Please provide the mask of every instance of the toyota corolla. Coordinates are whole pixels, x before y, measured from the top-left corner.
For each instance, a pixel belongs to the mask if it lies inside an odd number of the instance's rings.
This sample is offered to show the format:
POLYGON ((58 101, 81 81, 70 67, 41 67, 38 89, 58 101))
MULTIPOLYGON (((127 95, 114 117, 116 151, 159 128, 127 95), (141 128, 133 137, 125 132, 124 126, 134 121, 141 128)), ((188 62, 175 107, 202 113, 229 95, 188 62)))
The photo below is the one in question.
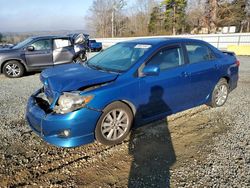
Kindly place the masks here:
POLYGON ((165 38, 148 38, 129 41, 119 43, 103 51, 84 63, 64 65, 44 70, 40 77, 43 86, 28 99, 26 118, 32 130, 48 143, 63 147, 74 147, 89 143, 95 140, 103 144, 112 145, 123 141, 132 129, 163 118, 169 115, 204 104, 216 107, 224 105, 230 92, 237 87, 239 62, 233 53, 223 52, 203 41, 191 39, 165 38))

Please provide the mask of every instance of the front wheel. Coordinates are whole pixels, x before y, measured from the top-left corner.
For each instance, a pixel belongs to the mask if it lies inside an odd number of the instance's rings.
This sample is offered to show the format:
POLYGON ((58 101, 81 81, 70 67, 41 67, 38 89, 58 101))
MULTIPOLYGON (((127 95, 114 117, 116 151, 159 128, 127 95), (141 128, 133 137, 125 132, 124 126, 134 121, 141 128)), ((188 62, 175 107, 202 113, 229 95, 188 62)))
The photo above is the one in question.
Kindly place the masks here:
POLYGON ((25 70, 22 64, 17 61, 8 61, 3 67, 3 72, 5 75, 6 76, 10 78, 17 78, 23 76, 25 70))
POLYGON ((215 107, 219 107, 224 105, 227 100, 229 92, 229 89, 228 84, 226 80, 226 79, 222 78, 224 79, 220 79, 218 83, 216 85, 214 89, 212 94, 212 98, 210 106, 215 107))
POLYGON ((133 115, 129 107, 125 104, 121 102, 114 102, 106 107, 104 110, 102 115, 98 121, 95 131, 95 136, 97 141, 105 145, 113 145, 117 144, 121 142, 126 138, 130 131, 133 120, 133 115))

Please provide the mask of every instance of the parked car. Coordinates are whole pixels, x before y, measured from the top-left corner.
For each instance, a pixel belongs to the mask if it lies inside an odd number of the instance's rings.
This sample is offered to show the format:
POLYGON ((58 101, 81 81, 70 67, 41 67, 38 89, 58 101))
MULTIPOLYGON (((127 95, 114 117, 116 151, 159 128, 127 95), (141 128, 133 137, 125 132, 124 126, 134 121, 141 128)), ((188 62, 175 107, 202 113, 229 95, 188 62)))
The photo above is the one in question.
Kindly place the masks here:
POLYGON ((229 92, 237 87, 239 62, 235 56, 224 53, 207 43, 199 40, 190 39, 158 38, 140 39, 119 43, 101 52, 82 64, 76 64, 64 65, 51 69, 44 70, 41 74, 41 80, 43 87, 34 93, 28 100, 26 117, 31 129, 47 142, 61 147, 74 147, 93 142, 95 139, 102 144, 111 145, 121 142, 126 138, 132 128, 136 128, 153 121, 161 119, 169 115, 204 104, 214 107, 220 107, 226 102, 229 92))
POLYGON ((85 53, 86 53, 85 39, 83 34, 77 34, 79 35, 65 36, 47 36, 31 37, 21 42, 10 48, 0 50, 0 73, 4 73, 8 77, 14 78, 23 76, 24 72, 38 71, 42 70, 46 68, 61 64, 70 63, 74 61, 86 59, 85 53))
POLYGON ((0 44, 0 49, 3 48, 9 48, 13 47, 13 44, 0 44))
POLYGON ((97 40, 89 40, 89 50, 91 51, 98 52, 102 50, 102 43, 100 42, 95 41, 97 40))

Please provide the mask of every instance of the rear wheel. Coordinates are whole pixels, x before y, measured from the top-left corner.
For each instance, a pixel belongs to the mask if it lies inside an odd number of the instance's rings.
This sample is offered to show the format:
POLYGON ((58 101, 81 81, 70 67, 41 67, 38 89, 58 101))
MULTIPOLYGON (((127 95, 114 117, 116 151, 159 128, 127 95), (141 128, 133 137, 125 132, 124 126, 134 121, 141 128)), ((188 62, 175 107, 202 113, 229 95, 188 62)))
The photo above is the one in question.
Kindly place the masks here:
POLYGON ((17 78, 23 76, 25 70, 22 64, 17 61, 8 61, 3 67, 3 72, 5 75, 6 76, 10 78, 17 78))
POLYGON ((213 91, 212 96, 212 100, 210 105, 213 107, 219 107, 224 105, 228 97, 229 92, 229 88, 228 85, 227 80, 223 78, 224 79, 220 79, 218 83, 216 85, 213 91))
POLYGON ((117 144, 121 142, 126 138, 130 131, 133 120, 133 115, 129 107, 125 104, 121 102, 114 102, 106 107, 102 115, 98 121, 95 131, 95 136, 97 141, 105 145, 113 145, 117 144))

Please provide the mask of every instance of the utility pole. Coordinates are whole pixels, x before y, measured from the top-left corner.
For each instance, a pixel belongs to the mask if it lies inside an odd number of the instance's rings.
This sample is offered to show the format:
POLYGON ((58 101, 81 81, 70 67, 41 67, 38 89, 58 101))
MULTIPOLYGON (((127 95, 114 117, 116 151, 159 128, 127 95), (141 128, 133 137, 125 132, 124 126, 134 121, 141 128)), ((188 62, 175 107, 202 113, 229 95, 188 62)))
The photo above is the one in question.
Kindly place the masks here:
POLYGON ((250 20, 248 20, 247 25, 247 32, 250 32, 250 20))
POLYGON ((112 39, 114 36, 114 10, 115 10, 113 6, 112 12, 112 16, 111 20, 112 26, 112 39))

